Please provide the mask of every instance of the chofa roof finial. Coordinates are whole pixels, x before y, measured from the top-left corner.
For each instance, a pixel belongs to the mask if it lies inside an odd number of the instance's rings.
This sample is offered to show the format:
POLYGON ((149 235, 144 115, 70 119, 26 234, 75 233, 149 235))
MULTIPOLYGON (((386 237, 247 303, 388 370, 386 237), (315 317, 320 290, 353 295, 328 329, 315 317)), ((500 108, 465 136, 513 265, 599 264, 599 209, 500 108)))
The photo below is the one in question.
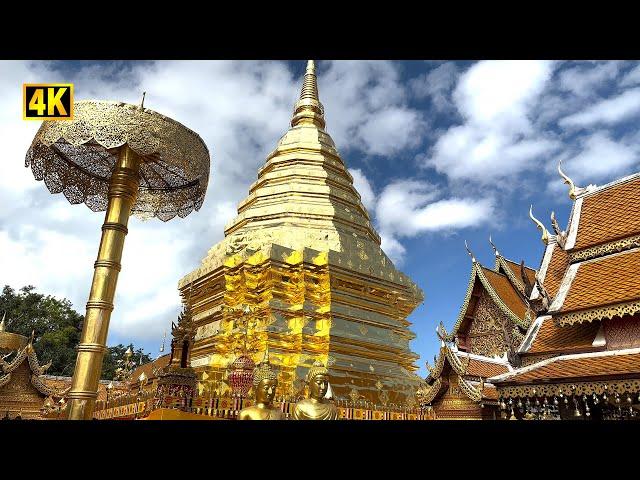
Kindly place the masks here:
POLYGON ((545 226, 538 219, 533 216, 532 209, 532 204, 530 207, 529 215, 530 217, 534 222, 539 230, 541 231, 542 235, 541 239, 544 244, 547 245, 549 241, 549 234, 545 226))
POLYGON ((490 234, 489 238, 489 242, 491 245, 494 251, 494 253, 496 257, 500 256, 499 252, 497 248, 493 242, 492 243, 492 238, 490 234))
POLYGON ((463 242, 465 243, 465 247, 468 253, 471 258, 473 263, 476 263, 476 259, 474 255, 470 249, 466 240, 463 242))
POLYGON ((575 200, 578 194, 580 189, 576 187, 574 182, 561 170, 562 160, 560 160, 558 166, 558 171, 564 182, 564 183, 569 185, 569 197, 573 200, 575 200))

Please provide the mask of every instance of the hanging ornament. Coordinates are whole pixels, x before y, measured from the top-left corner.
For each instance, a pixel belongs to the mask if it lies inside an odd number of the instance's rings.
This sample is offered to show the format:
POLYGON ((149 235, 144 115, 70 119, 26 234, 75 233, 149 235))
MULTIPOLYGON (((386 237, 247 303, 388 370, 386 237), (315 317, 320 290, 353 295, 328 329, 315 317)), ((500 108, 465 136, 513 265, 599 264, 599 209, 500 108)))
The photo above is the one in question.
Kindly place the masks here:
POLYGON ((557 397, 554 396, 553 402, 554 406, 558 406, 559 402, 557 397))
POLYGON ((522 403, 521 399, 519 399, 517 405, 518 408, 521 409, 522 409, 523 404, 522 403))
POLYGON ((619 394, 616 391, 615 396, 615 403, 618 404, 621 402, 619 394))
POLYGON ((577 399, 574 398, 575 409, 574 416, 575 417, 577 418, 582 416, 579 408, 577 399))

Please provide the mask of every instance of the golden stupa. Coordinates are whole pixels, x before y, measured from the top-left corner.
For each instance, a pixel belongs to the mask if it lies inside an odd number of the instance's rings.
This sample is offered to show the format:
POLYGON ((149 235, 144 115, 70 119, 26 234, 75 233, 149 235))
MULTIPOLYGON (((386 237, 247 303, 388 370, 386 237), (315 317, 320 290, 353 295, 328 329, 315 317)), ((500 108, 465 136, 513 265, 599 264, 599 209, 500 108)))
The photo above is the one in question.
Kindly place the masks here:
POLYGON ((291 126, 268 157, 246 199, 239 204, 237 217, 225 227, 225 238, 211 248, 199 267, 180 280, 179 289, 191 308, 197 330, 190 363, 199 372, 218 375, 243 351, 258 361, 268 345, 272 362, 279 371, 277 396, 299 396, 304 385, 301 381, 316 360, 329 367, 331 387, 334 397, 383 405, 412 403, 421 379, 415 374, 417 355, 410 350, 409 343, 415 336, 409 329, 407 317, 424 298, 421 289, 396 268, 380 247, 380 239, 332 139, 325 130, 324 110, 319 98, 314 62, 308 61, 300 98, 295 105, 291 126))

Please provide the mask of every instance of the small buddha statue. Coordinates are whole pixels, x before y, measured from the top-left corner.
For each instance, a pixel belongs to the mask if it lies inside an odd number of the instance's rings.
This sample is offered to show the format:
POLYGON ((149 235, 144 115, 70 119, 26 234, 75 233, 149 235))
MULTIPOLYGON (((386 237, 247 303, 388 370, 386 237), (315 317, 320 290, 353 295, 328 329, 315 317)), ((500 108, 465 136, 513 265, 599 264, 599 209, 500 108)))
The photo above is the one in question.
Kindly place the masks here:
POLYGON ((328 369, 321 362, 316 361, 310 369, 306 377, 306 382, 309 387, 309 398, 302 400, 295 405, 292 417, 297 420, 334 420, 338 419, 338 412, 336 406, 331 402, 324 398, 329 387, 328 369))
POLYGON ((270 367, 268 349, 267 347, 263 361, 255 368, 254 373, 253 385, 255 392, 256 404, 241 410, 238 415, 238 420, 283 420, 283 415, 279 408, 273 406, 273 401, 278 383, 276 372, 270 367))

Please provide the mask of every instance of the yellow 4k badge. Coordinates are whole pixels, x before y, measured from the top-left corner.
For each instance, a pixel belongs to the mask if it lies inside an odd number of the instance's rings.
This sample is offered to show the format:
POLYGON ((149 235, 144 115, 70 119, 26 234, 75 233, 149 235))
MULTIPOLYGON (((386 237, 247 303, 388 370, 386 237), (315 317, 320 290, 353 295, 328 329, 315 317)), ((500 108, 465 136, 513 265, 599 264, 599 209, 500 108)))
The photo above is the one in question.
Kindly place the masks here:
POLYGON ((73 120, 73 84, 23 84, 23 120, 73 120))

